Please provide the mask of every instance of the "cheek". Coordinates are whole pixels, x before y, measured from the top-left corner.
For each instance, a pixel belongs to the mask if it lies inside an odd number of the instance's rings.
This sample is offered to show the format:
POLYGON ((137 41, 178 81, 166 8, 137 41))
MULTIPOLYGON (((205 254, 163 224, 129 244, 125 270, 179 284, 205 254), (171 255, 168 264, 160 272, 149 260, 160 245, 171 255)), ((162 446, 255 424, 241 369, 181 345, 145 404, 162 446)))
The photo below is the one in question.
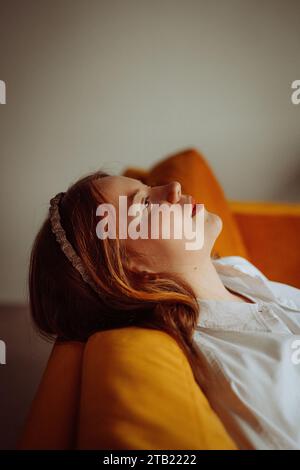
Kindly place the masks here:
MULTIPOLYGON (((184 225, 185 225, 183 213, 176 212, 168 214, 169 213, 157 215, 154 210, 149 217, 149 239, 154 233, 156 239, 163 240, 176 241, 183 240, 185 237, 184 225)), ((193 227, 192 222, 189 228, 193 227)))
MULTIPOLYGON (((184 262, 185 258, 190 252, 194 255, 193 249, 187 247, 187 243, 197 240, 201 244, 198 235, 200 229, 202 236, 204 232, 204 223, 198 224, 198 230, 195 219, 188 218, 189 225, 185 225, 186 223, 183 215, 174 214, 164 217, 162 215, 158 216, 150 212, 143 214, 144 223, 147 218, 147 238, 142 238, 138 237, 135 239, 128 237, 127 244, 133 252, 148 256, 157 262, 171 262, 180 259, 184 262)), ((198 249, 202 249, 200 245, 198 249)))
POLYGON ((126 240, 126 245, 130 252, 133 256, 133 258, 137 255, 137 259, 142 261, 143 265, 155 271, 164 270, 166 266, 169 266, 175 258, 179 256, 182 250, 178 246, 179 240, 155 239, 148 238, 146 239, 126 240))

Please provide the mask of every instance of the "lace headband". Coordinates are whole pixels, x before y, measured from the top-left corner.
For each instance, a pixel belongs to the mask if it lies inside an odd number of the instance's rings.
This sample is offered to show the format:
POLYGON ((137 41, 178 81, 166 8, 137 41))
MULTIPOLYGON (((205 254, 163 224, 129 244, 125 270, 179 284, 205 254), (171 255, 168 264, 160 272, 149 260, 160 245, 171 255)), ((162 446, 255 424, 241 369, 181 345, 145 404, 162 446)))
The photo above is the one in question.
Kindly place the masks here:
POLYGON ((59 210, 59 205, 62 199, 66 192, 60 192, 54 197, 50 201, 50 206, 49 211, 50 215, 51 229, 55 236, 56 240, 59 244, 63 252, 73 266, 80 274, 83 280, 98 294, 100 294, 100 291, 97 286, 90 277, 86 271, 81 259, 77 254, 71 244, 67 239, 65 231, 61 224, 61 220, 59 210))

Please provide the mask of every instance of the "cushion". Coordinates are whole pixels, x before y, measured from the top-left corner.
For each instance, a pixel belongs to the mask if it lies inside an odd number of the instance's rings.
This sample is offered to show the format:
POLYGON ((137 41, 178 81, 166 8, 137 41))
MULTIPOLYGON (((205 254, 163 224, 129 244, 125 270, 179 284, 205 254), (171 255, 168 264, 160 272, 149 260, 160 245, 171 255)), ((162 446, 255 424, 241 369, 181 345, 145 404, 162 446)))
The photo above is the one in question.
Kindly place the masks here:
POLYGON ((291 285, 300 289, 300 278, 299 274, 300 256, 299 246, 300 232, 300 204, 294 203, 237 202, 231 202, 231 208, 239 227, 241 233, 247 247, 251 262, 267 276, 271 280, 291 285))
POLYGON ((96 333, 85 343, 74 342, 56 343, 50 357, 37 393, 33 401, 26 425, 18 445, 18 449, 205 449, 236 449, 234 444, 195 381, 189 363, 175 340, 164 332, 135 327, 115 329, 96 333))
POLYGON ((164 332, 137 327, 128 327, 94 334, 89 340, 84 352, 78 439, 77 447, 83 449, 234 449, 235 446, 195 381, 188 361, 175 340, 164 332))

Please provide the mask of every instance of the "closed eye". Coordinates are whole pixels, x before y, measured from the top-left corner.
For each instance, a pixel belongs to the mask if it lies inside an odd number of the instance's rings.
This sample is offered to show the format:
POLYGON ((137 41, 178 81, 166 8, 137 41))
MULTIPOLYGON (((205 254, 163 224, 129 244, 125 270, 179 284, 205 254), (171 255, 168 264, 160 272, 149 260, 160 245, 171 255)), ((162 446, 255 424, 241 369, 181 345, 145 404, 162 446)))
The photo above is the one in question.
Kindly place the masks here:
POLYGON ((150 197, 148 196, 147 196, 143 198, 142 203, 148 210, 150 206, 151 207, 150 197))

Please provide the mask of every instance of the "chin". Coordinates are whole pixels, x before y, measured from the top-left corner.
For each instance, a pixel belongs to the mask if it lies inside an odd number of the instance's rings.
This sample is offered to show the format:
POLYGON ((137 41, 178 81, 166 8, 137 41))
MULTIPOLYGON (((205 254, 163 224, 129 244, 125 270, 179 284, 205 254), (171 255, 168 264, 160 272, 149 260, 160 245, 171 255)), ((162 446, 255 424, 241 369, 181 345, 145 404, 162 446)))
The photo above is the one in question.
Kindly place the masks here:
POLYGON ((217 236, 218 237, 222 230, 223 224, 221 217, 220 217, 216 214, 206 211, 205 216, 205 229, 210 238, 216 240, 217 236))
POLYGON ((223 226, 223 224, 222 220, 220 216, 216 214, 213 214, 214 218, 215 218, 215 222, 216 228, 218 231, 218 236, 222 230, 223 226))

